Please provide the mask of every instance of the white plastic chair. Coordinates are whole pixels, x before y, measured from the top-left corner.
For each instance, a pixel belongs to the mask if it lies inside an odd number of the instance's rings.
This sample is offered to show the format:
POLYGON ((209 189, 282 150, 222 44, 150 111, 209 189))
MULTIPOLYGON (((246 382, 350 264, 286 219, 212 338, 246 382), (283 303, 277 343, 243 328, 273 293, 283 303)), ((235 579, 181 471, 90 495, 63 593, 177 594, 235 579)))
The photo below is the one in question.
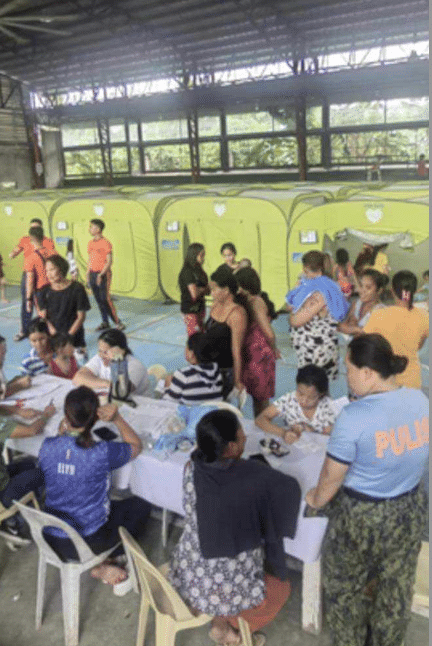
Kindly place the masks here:
MULTIPOLYGON (((177 632, 183 630, 202 626, 210 622, 213 617, 206 614, 194 615, 162 573, 162 572, 149 562, 141 548, 125 528, 120 527, 119 531, 128 560, 130 571, 134 570, 136 584, 141 593, 141 600, 139 612, 136 646, 143 646, 145 635, 149 608, 152 607, 156 616, 156 627, 155 646, 174 646, 177 632)), ((239 626, 242 639, 242 646, 253 646, 252 638, 248 623, 239 617, 239 626)))
MULTIPOLYGON (((7 532, 0 531, 0 537, 4 538, 9 548, 14 551, 20 546, 29 545, 31 541, 18 536, 14 536, 7 532)), ((11 505, 9 508, 5 508, 0 502, 0 523, 18 513, 18 508, 16 504, 11 505)), ((31 502, 36 509, 39 509, 39 504, 33 490, 19 500, 20 504, 26 505, 31 502)))
POLYGON ((65 522, 50 514, 26 506, 14 501, 17 507, 30 526, 32 536, 37 545, 39 552, 37 587, 36 610, 36 629, 41 628, 47 563, 58 568, 60 572, 65 642, 65 646, 77 646, 79 639, 79 612, 80 574, 102 563, 119 544, 96 556, 78 532, 65 522), (80 559, 76 561, 63 562, 46 541, 42 532, 45 527, 55 527, 64 531, 73 543, 80 559))

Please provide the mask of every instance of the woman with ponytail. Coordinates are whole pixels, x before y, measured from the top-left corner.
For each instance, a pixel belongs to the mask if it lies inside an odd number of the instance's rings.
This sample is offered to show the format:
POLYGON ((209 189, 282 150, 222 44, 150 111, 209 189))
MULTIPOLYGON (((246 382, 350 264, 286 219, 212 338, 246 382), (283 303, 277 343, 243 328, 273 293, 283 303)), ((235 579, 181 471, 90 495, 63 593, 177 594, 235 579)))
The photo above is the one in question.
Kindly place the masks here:
MULTIPOLYGON (((118 527, 123 525, 136 537, 150 510, 150 504, 139 498, 133 497, 111 502, 108 495, 110 472, 122 466, 137 456, 142 448, 141 441, 126 421, 122 418, 114 404, 99 406, 98 396, 88 387, 82 386, 67 393, 64 406, 64 417, 57 437, 44 439, 39 456, 39 461, 46 487, 45 511, 58 517, 74 527, 88 544, 96 555, 119 543, 118 527), (101 437, 110 429, 98 428, 93 436, 93 427, 98 420, 114 423, 121 437, 122 442, 96 441, 97 436, 101 437)), ((76 558, 75 547, 61 530, 54 528, 46 528, 46 539, 57 553, 66 561, 76 558)), ((125 570, 111 563, 106 562, 92 570, 92 576, 112 585, 119 583, 127 577, 125 570)))
POLYGON ((252 646, 264 646, 265 637, 255 632, 274 619, 289 596, 290 587, 283 546, 283 536, 294 537, 300 501, 300 487, 295 479, 259 461, 242 459, 246 436, 235 413, 228 410, 210 411, 200 419, 196 429, 197 446, 185 468, 183 484, 183 503, 186 514, 184 531, 172 555, 168 578, 192 610, 214 616, 209 636, 218 644, 241 644, 237 619, 239 615, 247 621, 253 634, 252 646), (264 572, 264 558, 273 572, 273 577, 264 572))
POLYGON ((417 353, 429 335, 429 316, 426 311, 413 307, 413 300, 417 287, 417 278, 411 271, 403 270, 395 274, 392 280, 392 290, 395 301, 395 305, 382 309, 373 311, 363 330, 367 333, 378 333, 384 336, 390 343, 395 353, 406 356, 408 360, 406 369, 395 378, 398 385, 410 388, 421 388, 421 368, 417 353))
POLYGON ((365 646, 368 622, 372 633, 370 643, 386 646, 402 646, 410 615, 414 581, 422 534, 425 525, 427 504, 424 487, 419 484, 427 466, 429 438, 428 399, 421 391, 398 386, 396 377, 406 369, 407 357, 395 355, 388 341, 378 334, 361 334, 349 343, 346 359, 347 377, 350 388, 359 398, 344 408, 337 418, 327 448, 327 453, 317 486, 306 494, 306 500, 310 507, 322 510, 330 518, 323 546, 323 581, 327 604, 327 621, 333 633, 333 646, 365 646), (371 580, 375 584, 373 598, 366 617, 364 590, 371 580))

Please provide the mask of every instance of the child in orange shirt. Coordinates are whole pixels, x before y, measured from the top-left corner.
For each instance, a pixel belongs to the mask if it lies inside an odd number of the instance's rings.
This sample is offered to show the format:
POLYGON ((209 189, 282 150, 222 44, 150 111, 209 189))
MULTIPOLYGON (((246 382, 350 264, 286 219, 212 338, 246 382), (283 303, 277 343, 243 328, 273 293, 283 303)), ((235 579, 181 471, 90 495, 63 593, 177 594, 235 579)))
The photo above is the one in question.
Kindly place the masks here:
POLYGON ((88 252, 89 258, 87 272, 87 285, 91 288, 99 308, 103 322, 96 329, 96 331, 101 331, 109 328, 109 317, 113 320, 116 325, 117 329, 123 330, 125 326, 120 320, 118 316, 109 294, 109 289, 111 281, 112 251, 112 245, 102 234, 105 224, 101 219, 93 219, 90 221, 89 232, 92 237, 88 244, 88 252))

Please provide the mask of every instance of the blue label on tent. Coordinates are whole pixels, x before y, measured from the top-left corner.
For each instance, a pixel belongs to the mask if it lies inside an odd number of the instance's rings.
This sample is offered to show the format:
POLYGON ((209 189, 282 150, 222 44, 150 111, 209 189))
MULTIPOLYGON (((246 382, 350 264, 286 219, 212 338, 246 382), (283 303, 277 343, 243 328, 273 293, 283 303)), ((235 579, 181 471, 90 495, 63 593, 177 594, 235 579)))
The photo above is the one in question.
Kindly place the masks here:
POLYGON ((301 252, 293 252, 292 255, 292 261, 296 263, 300 263, 302 259, 303 253, 301 252))
POLYGON ((70 237, 57 237, 56 236, 55 241, 57 245, 67 245, 70 239, 70 237))
POLYGON ((161 244, 163 249, 174 250, 179 250, 180 242, 179 240, 162 240, 161 244))

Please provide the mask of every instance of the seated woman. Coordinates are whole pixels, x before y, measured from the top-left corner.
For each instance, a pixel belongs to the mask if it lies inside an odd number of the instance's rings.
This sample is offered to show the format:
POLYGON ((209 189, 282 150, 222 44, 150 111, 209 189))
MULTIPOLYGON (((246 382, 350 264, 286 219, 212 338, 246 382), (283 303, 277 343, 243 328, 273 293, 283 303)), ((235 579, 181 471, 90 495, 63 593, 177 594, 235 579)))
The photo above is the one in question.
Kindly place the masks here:
POLYGON ((263 411, 255 420, 256 425, 266 432, 280 436, 286 443, 290 444, 296 441, 304 430, 326 434, 330 434, 335 419, 335 415, 332 405, 332 401, 328 394, 329 381, 325 370, 314 365, 306 365, 298 370, 296 381, 297 386, 296 390, 281 397, 263 411), (273 418, 281 416, 285 424, 283 428, 272 422, 273 418))
POLYGON ((205 334, 198 332, 189 337, 186 346, 185 357, 191 366, 175 371, 172 375, 167 376, 165 380, 166 389, 161 399, 172 400, 185 405, 195 405, 207 400, 222 400, 223 381, 216 359, 218 353, 212 350, 210 343, 205 334))
MULTIPOLYGON (((79 387, 69 392, 65 399, 63 420, 60 427, 60 435, 45 439, 40 450, 39 462, 46 488, 45 511, 62 519, 76 529, 96 554, 103 552, 119 542, 118 527, 124 525, 135 537, 150 510, 150 504, 136 497, 115 501, 109 500, 107 483, 111 471, 120 467, 136 457, 142 449, 141 441, 131 427, 120 415, 116 406, 111 404, 100 407, 97 395, 88 387, 79 387), (91 431, 98 419, 115 424, 123 442, 94 441, 91 431)), ((60 529, 46 528, 45 537, 58 554, 66 560, 75 558, 75 550, 72 543, 60 529)), ((92 575, 110 584, 115 584, 126 578, 126 572, 108 561, 92 570, 92 575)))
POLYGON ((51 342, 54 355, 50 362, 50 370, 53 375, 67 379, 72 379, 79 369, 74 355, 73 336, 63 333, 57 333, 52 338, 51 342))
POLYGON ((28 337, 32 347, 30 351, 24 356, 21 366, 21 370, 25 375, 35 376, 39 374, 50 372, 49 365, 53 355, 47 323, 42 318, 35 318, 30 323, 28 327, 28 337))
POLYGON ((111 383, 111 359, 119 350, 125 354, 127 362, 127 366, 129 378, 132 384, 132 390, 134 394, 148 396, 151 390, 151 386, 148 377, 146 368, 139 360, 134 357, 127 343, 127 339, 125 335, 122 331, 115 329, 107 329, 99 336, 98 343, 98 354, 88 361, 75 375, 72 381, 77 386, 84 385, 94 389, 98 389, 109 388, 111 383))
POLYGON ((357 335, 363 333, 363 328, 368 321, 373 311, 386 307, 381 301, 381 297, 383 290, 389 282, 388 276, 374 269, 364 269, 359 278, 359 298, 352 303, 346 319, 339 324, 338 328, 340 332, 350 335, 357 335))
MULTIPOLYGON (((290 592, 289 583, 280 581, 287 577, 282 536, 294 536, 300 501, 300 489, 296 480, 258 461, 241 459, 246 438, 237 416, 229 410, 218 410, 206 414, 198 423, 196 431, 198 447, 185 467, 183 486, 183 498, 186 514, 184 531, 172 555, 168 578, 191 609, 214 616, 210 637, 219 644, 240 644, 236 618, 240 615, 249 622, 252 633, 270 622, 283 606, 290 592), (264 568, 265 555, 276 576, 265 575, 264 568)), ((264 644, 262 636, 254 635, 254 645, 264 644)))

